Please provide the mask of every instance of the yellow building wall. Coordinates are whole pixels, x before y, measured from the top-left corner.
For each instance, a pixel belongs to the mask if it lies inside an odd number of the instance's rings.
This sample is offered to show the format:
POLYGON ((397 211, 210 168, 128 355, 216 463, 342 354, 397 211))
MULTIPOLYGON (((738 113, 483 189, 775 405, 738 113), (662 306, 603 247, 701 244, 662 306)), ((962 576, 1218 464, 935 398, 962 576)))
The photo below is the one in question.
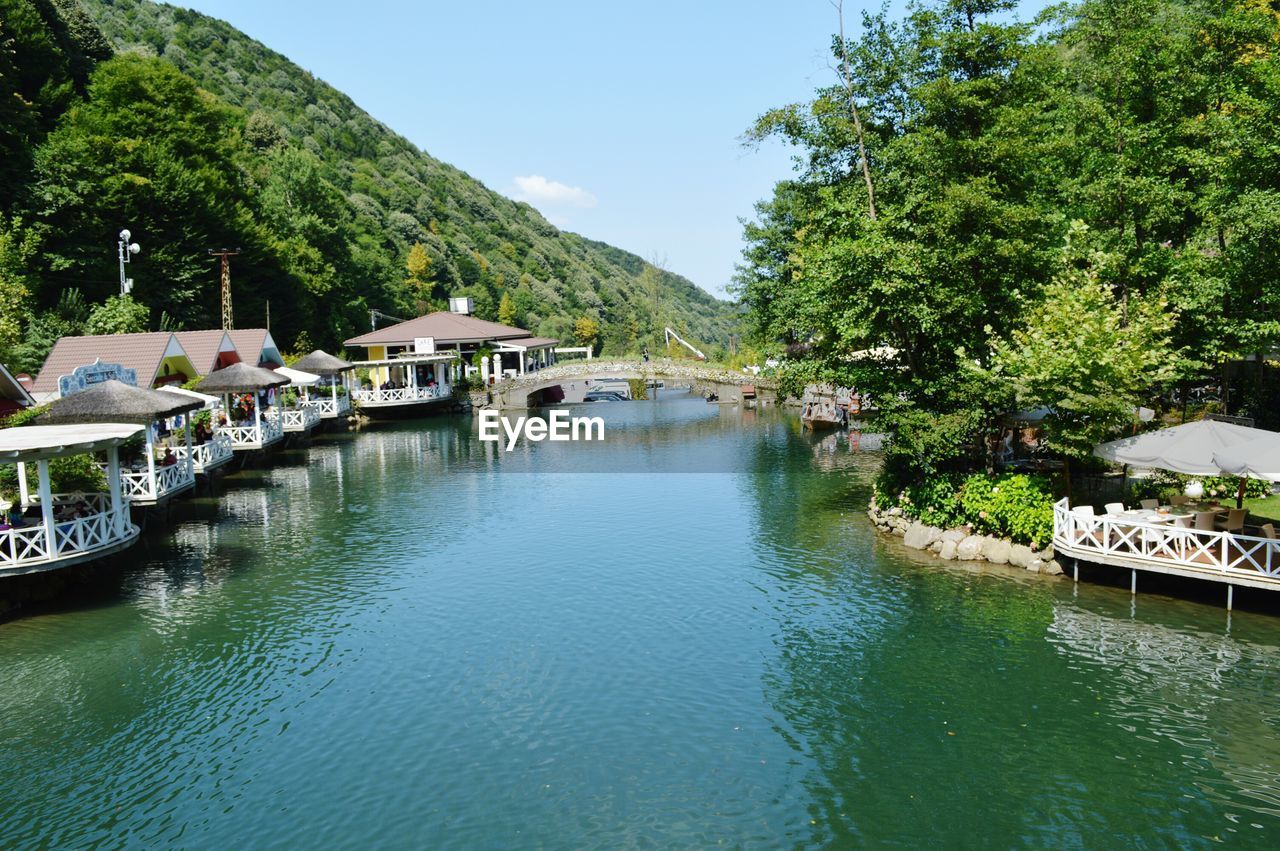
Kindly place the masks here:
MULTIPOLYGON (((385 367, 377 367, 370 370, 372 388, 376 389, 388 380, 389 368, 385 367)), ((369 346, 367 350, 367 360, 373 360, 384 359, 386 356, 386 346, 369 346)))

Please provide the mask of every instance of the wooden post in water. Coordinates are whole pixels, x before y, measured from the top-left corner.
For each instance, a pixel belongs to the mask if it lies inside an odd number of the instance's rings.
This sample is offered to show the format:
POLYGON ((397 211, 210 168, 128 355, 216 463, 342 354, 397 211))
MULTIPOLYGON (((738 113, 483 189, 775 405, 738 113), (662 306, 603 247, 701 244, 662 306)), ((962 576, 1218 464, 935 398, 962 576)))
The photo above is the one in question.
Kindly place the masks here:
POLYGON ((1232 611, 1233 607, 1233 596, 1234 586, 1228 583, 1227 590, 1227 610, 1228 612, 1232 611))
POLYGON ((1137 574, 1137 570, 1133 569, 1131 572, 1131 595, 1136 596, 1137 574))

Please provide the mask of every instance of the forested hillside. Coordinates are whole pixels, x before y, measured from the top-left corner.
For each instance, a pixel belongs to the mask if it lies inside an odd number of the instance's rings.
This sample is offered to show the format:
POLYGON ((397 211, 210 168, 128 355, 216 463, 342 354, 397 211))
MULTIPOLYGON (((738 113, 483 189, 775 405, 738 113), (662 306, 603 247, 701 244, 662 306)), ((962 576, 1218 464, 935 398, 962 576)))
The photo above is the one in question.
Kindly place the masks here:
POLYGON ((216 269, 208 248, 241 248, 233 263, 234 307, 238 326, 270 324, 283 346, 328 345, 367 328, 370 308, 404 319, 440 307, 449 295, 472 295, 479 315, 563 339, 591 338, 613 353, 660 345, 662 325, 670 324, 711 345, 725 341, 735 321, 733 310, 680 276, 652 269, 637 256, 557 229, 532 208, 492 192, 459 170, 434 159, 363 112, 349 98, 227 24, 187 10, 135 0, 0 0, 0 296, 0 356, 18 369, 32 369, 59 333, 151 327, 215 327, 219 321, 216 269), (117 292, 116 233, 127 226, 143 248, 130 269, 136 303, 110 297, 117 292))

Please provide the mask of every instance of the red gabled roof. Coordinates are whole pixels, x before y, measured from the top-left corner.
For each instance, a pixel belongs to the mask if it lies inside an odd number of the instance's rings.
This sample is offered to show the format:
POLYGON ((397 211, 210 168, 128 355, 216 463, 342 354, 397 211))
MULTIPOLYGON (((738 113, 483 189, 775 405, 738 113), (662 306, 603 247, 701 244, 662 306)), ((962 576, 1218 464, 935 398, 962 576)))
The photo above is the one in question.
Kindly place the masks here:
POLYGON ((416 338, 433 337, 437 344, 447 344, 521 338, 531 336, 527 330, 512 327, 462 314, 440 311, 380 329, 346 340, 345 345, 362 347, 384 345, 412 345, 416 338))
POLYGON ((225 332, 221 330, 175 331, 176 337, 188 355, 199 374, 200 378, 219 367, 218 356, 225 332))
POLYGON ((39 394, 58 392, 58 380, 61 376, 71 374, 76 367, 92 364, 98 359, 106 363, 115 363, 136 370, 140 388, 150 388, 159 369, 173 334, 167 331, 124 334, 62 337, 55 344, 34 382, 31 392, 39 394))

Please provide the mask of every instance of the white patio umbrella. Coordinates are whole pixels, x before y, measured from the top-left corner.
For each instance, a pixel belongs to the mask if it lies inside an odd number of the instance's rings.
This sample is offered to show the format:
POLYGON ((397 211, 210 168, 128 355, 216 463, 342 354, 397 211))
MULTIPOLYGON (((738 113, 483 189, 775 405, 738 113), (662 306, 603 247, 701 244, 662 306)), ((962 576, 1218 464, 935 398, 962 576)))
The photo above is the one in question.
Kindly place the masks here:
POLYGON ((274 370, 278 374, 289 378, 291 384, 295 386, 313 386, 320 380, 320 376, 316 374, 295 369, 285 366, 281 366, 274 370))
MULTIPOLYGON (((1249 476, 1219 465, 1216 455, 1241 450, 1254 441, 1280 438, 1277 433, 1215 420, 1199 420, 1190 423, 1140 434, 1100 444, 1093 449, 1095 455, 1114 462, 1138 467, 1166 469, 1183 474, 1201 476, 1226 475, 1249 476)), ((1242 497, 1238 494, 1238 505, 1242 497)))
POLYGON ((1272 432, 1263 432, 1264 436, 1259 437, 1240 445, 1215 453, 1214 461, 1224 472, 1233 475, 1275 482, 1280 482, 1280 433, 1272 432))

